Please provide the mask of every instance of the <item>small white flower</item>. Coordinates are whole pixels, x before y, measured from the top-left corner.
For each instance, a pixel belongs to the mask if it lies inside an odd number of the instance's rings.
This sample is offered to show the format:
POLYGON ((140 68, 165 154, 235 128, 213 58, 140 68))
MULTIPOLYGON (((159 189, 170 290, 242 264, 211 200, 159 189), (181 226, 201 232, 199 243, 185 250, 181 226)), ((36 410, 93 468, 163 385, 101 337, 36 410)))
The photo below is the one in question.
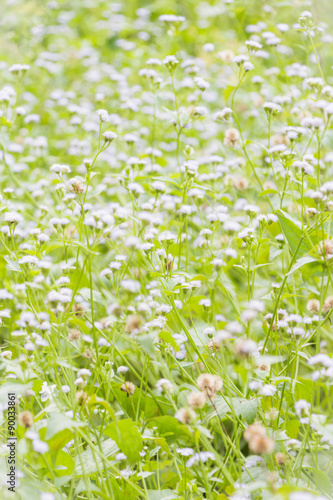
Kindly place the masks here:
POLYGON ((107 131, 102 134, 105 139, 106 142, 111 142, 119 136, 114 132, 110 131, 107 131))
POLYGON ((49 448, 48 444, 46 442, 42 441, 38 438, 32 441, 32 445, 34 450, 41 454, 43 454, 47 452, 49 448))
POLYGON ((6 222, 13 223, 18 223, 23 221, 23 218, 19 213, 15 212, 5 212, 4 214, 4 218, 6 222))

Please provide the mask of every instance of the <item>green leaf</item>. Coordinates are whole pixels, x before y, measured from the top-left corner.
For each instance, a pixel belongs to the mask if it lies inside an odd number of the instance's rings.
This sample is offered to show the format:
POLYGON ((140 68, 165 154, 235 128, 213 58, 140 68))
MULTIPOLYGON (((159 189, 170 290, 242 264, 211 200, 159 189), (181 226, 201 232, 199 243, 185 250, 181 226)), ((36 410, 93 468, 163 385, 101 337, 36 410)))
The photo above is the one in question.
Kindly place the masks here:
MULTIPOLYGON (((279 208, 276 213, 280 221, 282 228, 285 237, 288 242, 291 252, 295 253, 302 235, 301 223, 293 218, 288 214, 279 208)), ((309 252, 312 248, 309 242, 304 238, 298 249, 297 255, 300 256, 304 254, 309 252)))
MULTIPOLYGON (((215 402, 215 406, 217 410, 218 414, 220 418, 224 418, 228 414, 233 414, 233 412, 239 417, 244 418, 248 424, 253 423, 257 413, 257 399, 233 398, 224 398, 221 396, 217 396, 215 402)), ((207 415, 208 420, 217 415, 216 411, 214 410, 207 415)))
POLYGON ((187 427, 179 423, 175 417, 169 416, 160 416, 152 419, 147 422, 147 427, 153 428, 157 428, 158 434, 161 436, 166 436, 166 440, 170 442, 181 440, 191 440, 191 435, 187 427))
POLYGON ((227 101, 232 93, 234 91, 236 87, 232 86, 228 86, 224 91, 224 97, 225 101, 227 101))
POLYGON ((301 268, 307 264, 314 262, 319 262, 317 261, 319 260, 314 257, 309 256, 305 256, 300 258, 299 258, 293 266, 287 275, 287 276, 292 274, 297 270, 301 268))
POLYGON ((258 196, 267 196, 269 194, 279 194, 277 190, 270 188, 271 189, 267 189, 261 192, 258 196))
POLYGON ((285 430, 287 434, 290 438, 295 439, 297 438, 300 425, 300 421, 295 419, 291 419, 293 420, 287 420, 285 426, 285 430))
POLYGON ((48 424, 46 433, 45 438, 47 440, 51 439, 52 437, 66 429, 72 429, 86 425, 82 422, 78 422, 63 414, 59 412, 52 412, 48 419, 48 424))
POLYGON ((100 185, 100 186, 93 190, 87 194, 86 200, 88 200, 99 194, 104 191, 105 191, 105 187, 104 185, 100 185))
POLYGON ((6 256, 4 256, 5 261, 6 259, 7 264, 7 268, 13 271, 19 272, 22 273, 20 266, 17 261, 14 261, 10 259, 6 256))
POLYGON ((168 489, 163 489, 165 490, 148 490, 148 496, 149 500, 172 500, 179 499, 179 495, 172 490, 168 489))
MULTIPOLYGON (((84 300, 89 301, 90 301, 90 297, 91 291, 89 288, 83 288, 78 291, 79 296, 80 294, 84 300)), ((102 293, 96 290, 92 290, 92 295, 94 303, 95 302, 101 302, 102 298, 102 293)))
POLYGON ((310 467, 303 467, 303 469, 305 469, 310 473, 313 475, 315 484, 318 490, 327 494, 332 498, 331 496, 332 492, 332 483, 328 475, 321 470, 310 467))
POLYGON ((60 450, 57 456, 54 469, 56 476, 69 476, 72 474, 74 467, 74 462, 73 458, 68 454, 70 453, 60 450))
POLYGON ((173 337, 170 331, 160 331, 158 335, 160 339, 164 340, 166 343, 170 344, 175 351, 179 351, 179 346, 173 337))
POLYGON ((254 357, 253 359, 254 363, 258 366, 260 366, 264 364, 270 364, 280 363, 286 360, 287 358, 287 356, 281 355, 282 356, 270 355, 264 355, 262 356, 254 357))
POLYGON ((102 450, 96 451, 93 452, 89 446, 83 453, 81 453, 77 458, 76 476, 80 476, 90 474, 97 472, 98 468, 103 468, 103 461, 100 455, 104 456, 104 459, 112 455, 115 455, 119 450, 117 444, 112 439, 108 439, 101 444, 102 450))
POLYGON ((142 449, 143 444, 141 435, 137 428, 136 424, 130 419, 126 419, 125 420, 121 420, 112 423, 107 426, 104 431, 105 434, 110 437, 116 442, 120 449, 126 456, 129 463, 134 463, 139 460, 142 449))

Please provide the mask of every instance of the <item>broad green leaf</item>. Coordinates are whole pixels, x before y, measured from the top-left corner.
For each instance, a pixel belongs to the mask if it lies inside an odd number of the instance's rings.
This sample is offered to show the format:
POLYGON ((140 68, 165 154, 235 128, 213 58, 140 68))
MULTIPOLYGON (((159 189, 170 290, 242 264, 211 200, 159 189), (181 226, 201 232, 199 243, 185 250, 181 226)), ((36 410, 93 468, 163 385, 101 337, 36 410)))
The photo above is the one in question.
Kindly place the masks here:
MULTIPOLYGON (((294 254, 297 248, 302 237, 302 229, 301 223, 293 218, 288 214, 279 208, 276 213, 279 218, 282 228, 283 232, 288 243, 291 251, 294 254)), ((312 248, 309 242, 304 238, 300 245, 298 249, 297 255, 300 256, 311 251, 312 248)))
POLYGON ((101 185, 100 186, 95 189, 94 189, 90 192, 88 192, 86 199, 87 200, 88 200, 99 194, 104 191, 105 191, 105 186, 101 185))
POLYGON ((285 424, 285 429, 287 434, 290 438, 295 439, 297 438, 300 425, 300 421, 295 419, 290 419, 292 420, 287 420, 285 424))
POLYGON ((262 356, 254 357, 253 359, 254 363, 258 366, 260 366, 264 364, 271 364, 280 363, 286 360, 287 358, 287 356, 286 356, 264 355, 262 356))
POLYGON ((4 256, 5 261, 6 259, 7 264, 7 268, 13 271, 19 272, 22 273, 19 263, 10 259, 6 256, 4 256))
POLYGON ((119 451, 118 445, 112 439, 108 439, 102 443, 101 447, 102 449, 93 452, 89 446, 83 453, 76 457, 76 476, 86 475, 95 473, 99 469, 103 468, 103 461, 100 455, 104 457, 105 462, 109 456, 114 455, 119 451))
POLYGON ((299 258, 293 266, 287 275, 291 275, 292 274, 297 270, 301 268, 307 264, 314 262, 319 262, 317 261, 319 260, 314 257, 309 256, 305 256, 300 258, 299 258))
POLYGON ((303 469, 306 469, 311 476, 313 476, 316 487, 322 492, 328 494, 331 499, 332 490, 332 481, 326 473, 320 469, 318 469, 311 467, 303 467, 303 469))
POLYGON ((148 496, 149 500, 175 500, 180 498, 179 495, 172 490, 168 489, 160 490, 148 490, 148 496))
POLYGON ((133 464, 139 460, 142 449, 143 444, 141 435, 136 425, 133 421, 129 419, 125 419, 114 422, 110 424, 104 429, 104 433, 115 441, 119 447, 119 448, 126 456, 129 463, 133 464))
POLYGON ((78 422, 63 414, 59 412, 54 412, 49 415, 48 422, 47 431, 44 439, 48 440, 65 429, 73 429, 77 427, 81 427, 85 425, 83 422, 78 422))
POLYGON ((152 428, 157 428, 158 433, 162 436, 166 436, 166 441, 172 442, 180 440, 185 441, 191 440, 191 435, 188 429, 185 425, 180 424, 176 418, 171 416, 160 416, 152 419, 147 422, 147 427, 152 428))
MULTIPOLYGON (((224 418, 228 414, 232 415, 233 411, 238 417, 244 418, 248 424, 253 423, 257 413, 257 399, 233 398, 224 398, 221 396, 217 396, 215 402, 215 406, 217 410, 219 418, 224 418)), ((208 420, 217 415, 216 411, 214 410, 207 415, 208 420)))

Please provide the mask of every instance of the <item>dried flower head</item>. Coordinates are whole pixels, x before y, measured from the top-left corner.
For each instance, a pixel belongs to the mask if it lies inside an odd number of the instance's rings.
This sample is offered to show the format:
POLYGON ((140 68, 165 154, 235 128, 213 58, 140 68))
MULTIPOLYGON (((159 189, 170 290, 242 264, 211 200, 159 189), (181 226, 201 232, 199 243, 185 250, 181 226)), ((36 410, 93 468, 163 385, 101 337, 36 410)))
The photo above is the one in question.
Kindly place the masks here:
POLYGON ((265 428, 259 423, 254 423, 247 428, 244 433, 244 439, 248 442, 249 448, 252 453, 259 454, 269 454, 273 452, 275 445, 274 440, 268 436, 265 428))
POLYGON ((24 411, 18 414, 18 424, 25 428, 30 428, 33 424, 34 419, 32 413, 28 411, 24 411))
POLYGON ((126 382, 122 384, 120 389, 122 390, 122 391, 127 393, 127 396, 130 396, 134 394, 136 390, 136 388, 134 384, 132 382, 126 381, 126 382))

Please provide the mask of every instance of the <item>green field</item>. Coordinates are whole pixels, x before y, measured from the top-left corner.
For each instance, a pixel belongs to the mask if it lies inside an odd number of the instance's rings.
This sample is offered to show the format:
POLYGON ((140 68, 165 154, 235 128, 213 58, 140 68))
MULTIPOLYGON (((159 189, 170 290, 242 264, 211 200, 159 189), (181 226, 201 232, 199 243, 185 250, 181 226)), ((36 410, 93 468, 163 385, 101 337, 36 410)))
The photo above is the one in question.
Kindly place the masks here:
POLYGON ((332 326, 333 296, 333 6, 332 2, 235 0, 123 1, 98 0, 2 0, 0 7, 0 432, 0 498, 6 500, 320 500, 333 498, 333 330, 332 326))

